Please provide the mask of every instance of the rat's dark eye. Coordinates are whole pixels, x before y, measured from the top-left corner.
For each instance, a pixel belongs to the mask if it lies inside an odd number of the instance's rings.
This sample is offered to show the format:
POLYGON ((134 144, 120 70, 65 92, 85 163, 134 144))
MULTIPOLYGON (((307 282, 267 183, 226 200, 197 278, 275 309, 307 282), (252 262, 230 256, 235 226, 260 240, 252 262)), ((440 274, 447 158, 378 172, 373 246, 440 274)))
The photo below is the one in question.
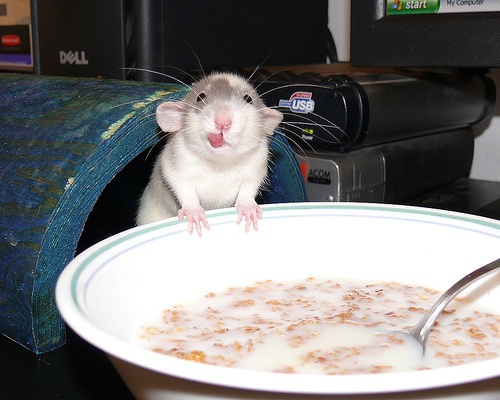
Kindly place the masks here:
POLYGON ((254 101, 253 100, 252 97, 247 94, 245 94, 243 98, 243 100, 250 104, 254 101))
POLYGON ((204 101, 202 100, 206 98, 206 94, 204 92, 200 92, 198 95, 197 100, 197 102, 204 101))

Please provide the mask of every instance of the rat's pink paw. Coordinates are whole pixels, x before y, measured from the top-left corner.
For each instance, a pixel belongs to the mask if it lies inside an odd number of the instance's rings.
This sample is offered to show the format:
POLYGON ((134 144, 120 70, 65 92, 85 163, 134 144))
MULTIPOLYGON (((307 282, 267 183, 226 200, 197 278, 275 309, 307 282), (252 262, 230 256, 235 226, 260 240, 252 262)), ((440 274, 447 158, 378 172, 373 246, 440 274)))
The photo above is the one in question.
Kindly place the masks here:
POLYGON ((178 213, 179 221, 186 217, 188 221, 188 231, 191 235, 195 226, 197 232, 200 237, 202 236, 202 225, 208 230, 210 229, 209 224, 205 216, 204 210, 202 208, 192 209, 187 209, 181 208, 178 213))
POLYGON ((254 230, 258 230, 258 220, 262 218, 262 209, 256 204, 243 205, 241 204, 235 204, 238 211, 237 224, 239 224, 245 217, 245 231, 249 233, 250 226, 253 226, 254 230))

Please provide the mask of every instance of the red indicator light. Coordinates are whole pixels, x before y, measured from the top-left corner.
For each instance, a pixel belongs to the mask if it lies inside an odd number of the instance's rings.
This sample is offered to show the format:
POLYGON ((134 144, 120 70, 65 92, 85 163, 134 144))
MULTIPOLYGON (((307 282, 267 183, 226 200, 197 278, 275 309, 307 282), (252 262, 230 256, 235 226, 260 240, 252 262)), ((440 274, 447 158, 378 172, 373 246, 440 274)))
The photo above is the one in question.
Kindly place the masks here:
POLYGON ((3 35, 1 38, 1 42, 2 46, 10 47, 17 46, 21 45, 21 40, 20 36, 12 34, 6 34, 8 35, 3 35))

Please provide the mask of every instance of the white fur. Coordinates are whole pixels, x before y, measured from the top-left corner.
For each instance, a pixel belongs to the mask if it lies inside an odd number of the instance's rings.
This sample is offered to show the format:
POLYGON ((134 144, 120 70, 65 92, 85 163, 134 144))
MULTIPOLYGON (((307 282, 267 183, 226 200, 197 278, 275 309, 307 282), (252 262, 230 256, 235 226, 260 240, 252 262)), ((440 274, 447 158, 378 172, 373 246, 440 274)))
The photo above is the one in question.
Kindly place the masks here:
POLYGON ((266 177, 268 157, 268 138, 282 119, 281 113, 265 107, 254 90, 244 79, 228 74, 218 74, 209 77, 193 86, 193 89, 182 102, 167 102, 160 105, 157 111, 157 120, 162 130, 172 133, 165 147, 160 154, 156 163, 149 183, 142 196, 137 219, 139 225, 178 215, 181 219, 185 215, 193 222, 200 234, 199 220, 208 227, 203 214, 203 210, 235 206, 246 219, 248 229, 249 219, 253 221, 255 228, 259 210, 255 198, 266 177), (214 147, 208 139, 208 134, 221 132, 216 123, 217 115, 228 116, 232 122, 230 128, 223 132, 224 146, 214 147), (246 93, 255 100, 250 104, 243 99, 246 93), (203 92, 207 96, 201 100, 197 97, 203 92))

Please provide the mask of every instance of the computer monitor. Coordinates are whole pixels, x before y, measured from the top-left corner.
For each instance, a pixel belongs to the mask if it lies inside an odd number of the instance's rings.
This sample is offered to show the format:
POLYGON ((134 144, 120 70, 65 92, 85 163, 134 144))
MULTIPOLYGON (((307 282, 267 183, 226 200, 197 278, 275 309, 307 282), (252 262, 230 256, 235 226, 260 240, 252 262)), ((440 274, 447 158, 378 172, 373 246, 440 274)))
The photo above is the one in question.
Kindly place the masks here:
POLYGON ((469 69, 486 69, 500 67, 500 1, 493 0, 351 0, 351 63, 356 66, 371 67, 407 67, 469 69))

